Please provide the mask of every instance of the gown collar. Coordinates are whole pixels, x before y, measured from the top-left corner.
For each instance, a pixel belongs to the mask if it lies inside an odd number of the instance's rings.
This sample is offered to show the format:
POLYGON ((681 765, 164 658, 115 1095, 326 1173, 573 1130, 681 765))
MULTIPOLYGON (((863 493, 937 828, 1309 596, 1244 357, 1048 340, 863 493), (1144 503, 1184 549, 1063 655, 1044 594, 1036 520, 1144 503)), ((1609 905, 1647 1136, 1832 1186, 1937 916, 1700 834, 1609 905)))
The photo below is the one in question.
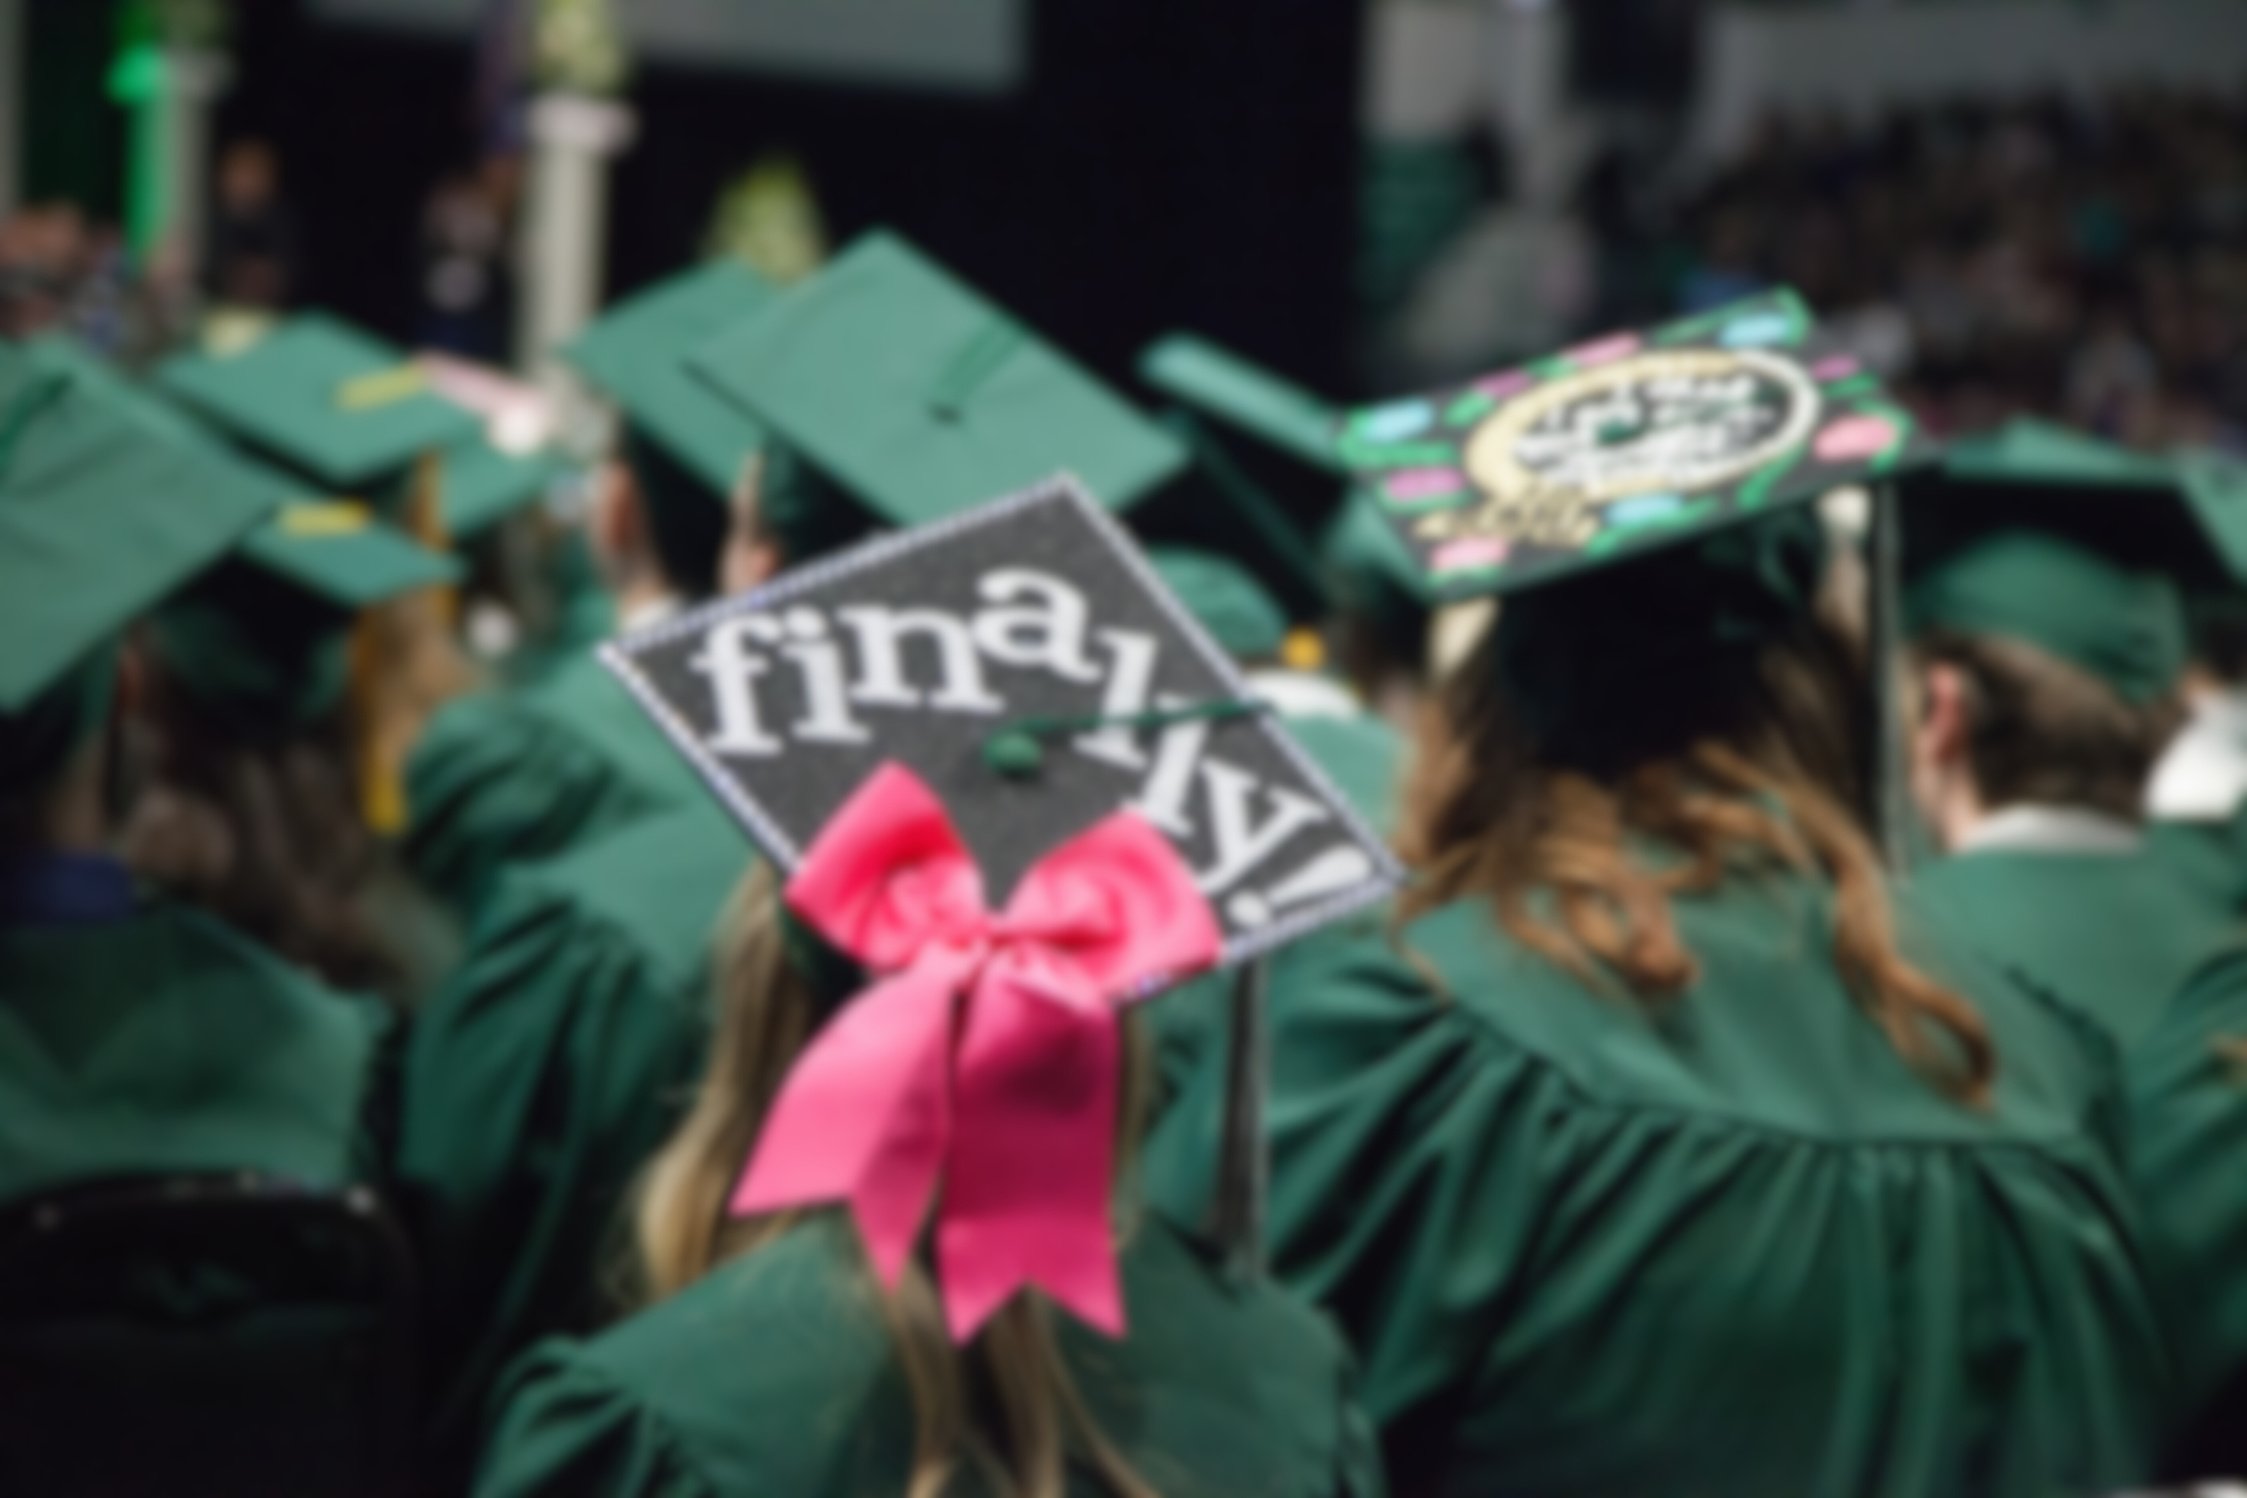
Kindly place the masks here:
POLYGON ((137 902, 134 880, 124 864, 112 857, 101 854, 48 852, 0 858, 0 925, 12 926, 105 924, 124 920, 134 912, 137 902))
POLYGON ((2038 803, 2019 803, 1993 813, 1960 839, 1958 853, 2009 852, 2127 856, 2140 852, 2143 846, 2143 830, 2123 818, 2084 808, 2038 803))
POLYGON ((2147 813, 2155 820, 2190 822, 2227 821, 2247 797, 2247 691, 2235 688, 2210 692, 2194 700, 2189 720, 2159 760, 2147 788, 2147 813))
POLYGON ((1351 719, 1363 716, 1363 709, 1348 688, 1335 680, 1315 673, 1279 668, 1247 671, 1246 682, 1250 695, 1267 704, 1284 719, 1315 718, 1351 719))

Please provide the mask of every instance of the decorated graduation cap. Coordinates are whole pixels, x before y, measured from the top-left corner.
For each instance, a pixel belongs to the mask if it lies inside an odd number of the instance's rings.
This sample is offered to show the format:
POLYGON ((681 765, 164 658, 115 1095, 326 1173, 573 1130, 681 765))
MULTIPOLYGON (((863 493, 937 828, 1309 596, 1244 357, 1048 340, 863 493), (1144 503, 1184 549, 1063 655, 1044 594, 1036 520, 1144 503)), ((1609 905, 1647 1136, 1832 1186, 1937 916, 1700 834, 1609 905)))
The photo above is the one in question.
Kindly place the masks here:
POLYGON ((792 912, 874 978, 813 1040, 781 1092, 732 1204, 741 1213, 849 1201, 883 1280, 895 1284, 932 1203, 943 1293, 953 1333, 964 1340, 1016 1290, 1035 1284, 1095 1327, 1122 1329, 1109 1214, 1119 1056, 1117 1009, 1204 969, 1240 964, 1382 897, 1397 873, 1382 845, 1246 689, 1226 654, 1198 628, 1101 506, 1072 480, 1054 480, 1019 495, 864 544, 604 649, 607 661, 784 874, 792 912))
POLYGON ((299 476, 315 492, 379 502, 390 500, 417 461, 472 438, 478 430, 473 416, 431 389, 421 367, 397 349, 344 321, 320 312, 289 318, 243 348, 224 353, 196 352, 176 356, 158 368, 157 383, 247 449, 299 476))
POLYGON ((2247 515, 2217 476, 2042 421, 2019 420, 1952 444, 1939 467, 1917 477, 1907 489, 1905 616, 1915 635, 1940 631, 2008 637, 2031 644, 2098 678, 2128 701, 2145 702, 2174 688, 2189 656, 2185 593, 2225 591, 2247 576, 2247 515))
POLYGON ((1643 332, 1619 333, 1444 391, 1352 412, 1333 430, 1337 451, 1411 549, 1426 589, 1445 600, 1518 590, 1713 532, 1845 485, 1884 479, 1924 460, 1929 451, 1914 423, 1855 359, 1822 335, 1798 297, 1782 289, 1643 332))
POLYGON ((1131 506, 1182 471, 1187 456, 1174 438, 1005 311, 892 233, 864 235, 814 277, 699 351, 693 363, 710 385, 764 425, 772 436, 759 493, 760 517, 789 544, 791 562, 800 563, 850 534, 935 520, 1058 472, 1073 473, 1100 502, 1120 511, 1131 506))
POLYGON ((52 770, 104 713, 114 672, 109 646, 134 620, 216 560, 278 503, 280 496, 207 450, 146 420, 108 382, 89 377, 81 358, 58 345, 0 345, 0 590, 12 623, 0 659, 0 783, 21 786, 52 770))
POLYGON ((475 539, 512 515, 543 502, 570 467, 562 456, 544 448, 522 453, 506 451, 481 436, 448 449, 444 457, 441 510, 445 535, 465 541, 475 539))

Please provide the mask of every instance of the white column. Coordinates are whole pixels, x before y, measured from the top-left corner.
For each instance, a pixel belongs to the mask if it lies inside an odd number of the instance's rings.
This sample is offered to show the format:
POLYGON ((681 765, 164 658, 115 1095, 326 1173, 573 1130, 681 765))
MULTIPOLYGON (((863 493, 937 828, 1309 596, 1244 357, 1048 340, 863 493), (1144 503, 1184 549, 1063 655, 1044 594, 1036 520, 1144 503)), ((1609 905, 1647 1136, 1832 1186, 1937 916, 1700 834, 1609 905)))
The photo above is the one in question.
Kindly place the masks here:
POLYGON ((615 101, 554 92, 535 99, 527 116, 532 155, 526 207, 519 229, 518 259, 517 362, 523 373, 551 384, 550 352, 585 325, 600 305, 605 268, 608 163, 632 141, 635 121, 629 107, 615 101))
POLYGON ((231 81, 231 64, 225 55, 214 51, 176 47, 165 49, 165 92, 161 106, 166 111, 164 177, 165 241, 176 249, 191 284, 199 283, 211 189, 212 154, 210 122, 212 107, 231 81))
POLYGON ((0 217, 10 213, 20 206, 23 189, 22 151, 27 132, 25 117, 28 107, 26 60, 26 0, 0 0, 0 217))
POLYGON ((1507 141, 1519 200, 1534 211, 1552 211, 1565 201, 1583 153, 1576 122, 1572 119, 1568 87, 1569 52, 1567 11, 1553 0, 1493 0, 1490 19, 1493 102, 1497 128, 1507 141))

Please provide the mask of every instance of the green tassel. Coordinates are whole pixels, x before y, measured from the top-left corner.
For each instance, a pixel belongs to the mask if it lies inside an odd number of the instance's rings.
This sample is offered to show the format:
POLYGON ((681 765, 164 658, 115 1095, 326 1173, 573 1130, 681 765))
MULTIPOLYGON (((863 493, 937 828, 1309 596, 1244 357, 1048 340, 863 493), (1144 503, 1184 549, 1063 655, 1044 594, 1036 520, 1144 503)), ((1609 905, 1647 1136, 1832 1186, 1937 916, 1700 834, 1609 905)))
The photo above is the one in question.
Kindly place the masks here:
POLYGON ((1043 737, 1115 727, 1138 729, 1166 727, 1181 722, 1244 716, 1266 710, 1267 704, 1249 699, 1222 699, 1173 709, 1152 709, 1130 714, 1026 717, 999 728, 985 740, 981 751, 985 766, 1003 778, 1022 781, 1036 777, 1045 764, 1043 737))

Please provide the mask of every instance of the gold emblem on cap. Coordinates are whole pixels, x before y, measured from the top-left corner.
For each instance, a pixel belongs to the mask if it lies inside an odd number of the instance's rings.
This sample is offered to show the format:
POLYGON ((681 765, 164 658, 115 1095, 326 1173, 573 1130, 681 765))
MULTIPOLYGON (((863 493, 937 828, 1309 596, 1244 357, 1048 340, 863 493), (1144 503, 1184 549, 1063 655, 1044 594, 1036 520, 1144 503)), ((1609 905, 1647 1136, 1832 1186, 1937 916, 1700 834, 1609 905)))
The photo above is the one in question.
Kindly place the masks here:
POLYGON ((427 374, 417 362, 408 362, 358 376, 344 382, 336 391, 336 406, 347 411, 365 411, 390 405, 419 394, 427 389, 427 374))
POLYGON ((349 500, 290 501, 280 513, 279 521, 283 534, 299 538, 330 537, 357 532, 366 528, 371 520, 371 512, 365 504, 349 500))

